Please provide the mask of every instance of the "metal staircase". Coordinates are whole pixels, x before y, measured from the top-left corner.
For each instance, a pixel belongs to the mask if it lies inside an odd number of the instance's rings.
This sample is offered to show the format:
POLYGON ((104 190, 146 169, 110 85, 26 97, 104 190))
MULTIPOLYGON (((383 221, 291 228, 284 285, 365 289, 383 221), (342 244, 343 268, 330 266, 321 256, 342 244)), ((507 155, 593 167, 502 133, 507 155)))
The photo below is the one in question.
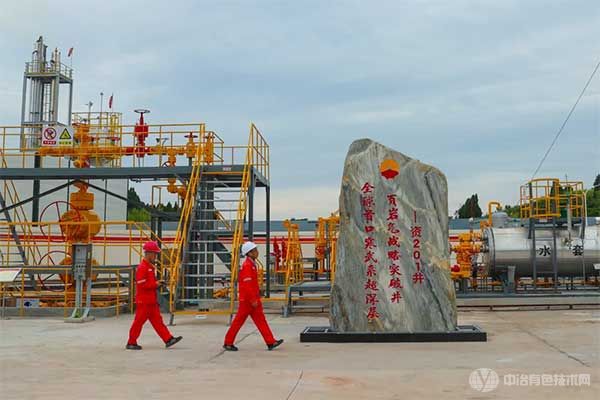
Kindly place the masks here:
POLYGON ((194 160, 192 174, 187 186, 187 193, 183 204, 174 246, 167 270, 169 281, 169 308, 172 323, 175 314, 233 314, 240 257, 239 251, 244 238, 249 190, 253 172, 256 167, 268 177, 268 146, 257 128, 252 124, 250 128, 250 134, 242 169, 232 173, 233 166, 224 166, 221 173, 202 173, 205 155, 199 146, 194 160), (229 247, 224 244, 224 239, 232 239, 229 247))
POLYGON ((216 308, 229 308, 229 302, 226 298, 231 279, 231 266, 232 258, 231 251, 221 242, 225 238, 231 238, 234 232, 231 227, 237 224, 236 217, 239 204, 239 198, 241 181, 222 180, 206 177, 199 184, 196 197, 196 203, 183 265, 184 284, 183 289, 185 296, 181 301, 188 305, 197 305, 199 311, 212 310, 216 308))

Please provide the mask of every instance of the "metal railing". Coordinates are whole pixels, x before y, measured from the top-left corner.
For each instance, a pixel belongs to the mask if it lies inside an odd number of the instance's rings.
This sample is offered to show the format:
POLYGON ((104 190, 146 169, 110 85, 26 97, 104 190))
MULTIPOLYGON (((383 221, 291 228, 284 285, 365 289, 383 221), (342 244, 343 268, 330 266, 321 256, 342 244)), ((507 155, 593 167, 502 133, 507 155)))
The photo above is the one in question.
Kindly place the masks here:
POLYGON ((204 156, 202 149, 199 145, 196 150, 192 172, 187 187, 186 195, 182 207, 179 222, 172 250, 169 255, 168 260, 168 265, 163 266, 163 276, 168 276, 169 280, 169 307, 172 314, 175 312, 176 306, 178 286, 183 287, 180 281, 184 276, 180 272, 184 255, 184 249, 187 244, 191 217, 196 201, 197 189, 201 178, 204 156))
MULTIPOLYGON (((17 206, 7 213, 12 216, 11 219, 17 225, 6 226, 8 230, 13 229, 20 238, 20 243, 15 245, 19 251, 24 250, 25 259, 34 262, 40 258, 41 254, 37 247, 28 246, 32 243, 33 232, 29 224, 25 210, 22 206, 17 206)), ((17 189, 12 180, 2 180, 2 196, 7 205, 13 205, 21 202, 17 189)), ((7 164, 4 156, 4 152, 0 149, 0 166, 7 169, 7 164)), ((9 257, 8 258, 3 256, 0 262, 4 263, 6 258, 6 262, 10 262, 11 248, 7 249, 9 257)))
POLYGON ((59 74, 67 77, 72 79, 72 68, 62 63, 53 61, 33 61, 29 62, 26 62, 25 73, 30 74, 59 74))
MULTIPOLYGON (((230 293, 230 305, 229 314, 232 315, 234 308, 234 302, 236 297, 237 279, 239 272, 241 253, 241 248, 244 237, 244 224, 247 208, 248 190, 250 185, 251 173, 251 169, 256 167, 254 163, 255 159, 256 146, 260 140, 264 140, 254 125, 255 124, 251 124, 249 138, 241 183, 236 220, 231 249, 231 270, 230 293)), ((267 161, 266 172, 268 178, 268 163, 267 161)))
POLYGON ((561 181, 556 178, 538 178, 530 181, 520 187, 520 217, 524 219, 531 218, 541 219, 541 220, 553 218, 566 218, 568 213, 573 217, 586 217, 585 202, 585 192, 582 181, 561 181))
MULTIPOLYGON (((37 253, 42 255, 35 261, 29 260, 28 265, 18 266, 23 269, 16 281, 5 286, 6 295, 15 302, 15 306, 19 308, 22 316, 25 310, 24 301, 30 299, 35 299, 40 303, 40 307, 63 307, 65 317, 74 303, 74 288, 71 267, 71 243, 64 241, 63 230, 96 224, 101 226, 100 232, 82 240, 93 244, 92 274, 94 282, 92 294, 92 305, 96 307, 117 306, 114 313, 119 314, 121 306, 127 303, 132 312, 134 291, 132 275, 143 254, 142 247, 147 240, 159 240, 167 253, 172 243, 155 238, 148 226, 142 223, 127 221, 93 222, 78 221, 33 222, 0 222, 0 228, 10 226, 19 227, 20 231, 33 232, 26 241, 25 235, 21 236, 22 245, 28 253, 37 253), (124 279, 123 275, 128 275, 128 279, 124 279)), ((0 234, 0 248, 11 253, 10 249, 16 246, 12 237, 0 234)), ((0 263, 0 270, 15 267, 15 260, 7 259, 0 263)), ((159 268, 164 263, 169 260, 159 259, 159 268)))
MULTIPOLYGON (((92 165, 110 167, 166 167, 178 165, 188 165, 198 153, 196 147, 201 146, 205 164, 226 166, 237 165, 245 165, 248 147, 253 167, 268 180, 270 176, 269 165, 269 148, 268 144, 256 126, 251 123, 249 145, 226 145, 220 136, 214 132, 206 129, 204 123, 176 124, 150 124, 144 126, 146 136, 143 143, 139 141, 139 133, 136 133, 136 125, 121 125, 116 123, 115 113, 102 113, 102 119, 96 124, 76 124, 75 141, 73 146, 39 147, 42 133, 42 125, 14 126, 0 126, 0 145, 10 167, 29 168, 33 166, 33 156, 42 155, 41 167, 44 167, 44 159, 50 157, 58 159, 52 166, 67 167, 67 159, 86 158, 92 165)), ((77 113, 77 122, 85 119, 86 113, 77 113)), ((89 118, 101 118, 98 114, 89 118)))

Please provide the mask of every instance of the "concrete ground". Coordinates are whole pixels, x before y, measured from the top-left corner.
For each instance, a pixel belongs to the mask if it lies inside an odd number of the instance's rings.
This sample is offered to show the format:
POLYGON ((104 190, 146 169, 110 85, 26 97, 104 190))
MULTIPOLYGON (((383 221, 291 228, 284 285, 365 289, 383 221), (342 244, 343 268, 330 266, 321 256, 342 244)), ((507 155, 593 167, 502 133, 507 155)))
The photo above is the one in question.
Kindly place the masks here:
MULTIPOLYGON (((15 319, 0 321, 0 399, 210 399, 445 399, 600 399, 600 310, 574 310, 570 311, 528 311, 460 312, 458 321, 463 324, 478 324, 489 333, 487 343, 300 344, 298 334, 306 325, 327 325, 326 316, 296 316, 286 319, 270 314, 269 319, 275 334, 286 341, 281 348, 268 353, 250 320, 238 336, 239 353, 223 353, 220 346, 226 329, 223 317, 212 317, 204 321, 178 316, 173 332, 185 339, 172 349, 166 350, 149 325, 145 327, 140 342, 145 350, 136 352, 123 350, 132 316, 101 319, 85 324, 66 324, 57 319, 15 319), (591 374, 591 386, 506 386, 503 381, 507 374, 591 374), (470 386, 469 377, 476 368, 492 368, 499 376, 499 387, 489 392, 477 391, 470 386)), ((480 377, 487 378, 486 371, 480 377)))

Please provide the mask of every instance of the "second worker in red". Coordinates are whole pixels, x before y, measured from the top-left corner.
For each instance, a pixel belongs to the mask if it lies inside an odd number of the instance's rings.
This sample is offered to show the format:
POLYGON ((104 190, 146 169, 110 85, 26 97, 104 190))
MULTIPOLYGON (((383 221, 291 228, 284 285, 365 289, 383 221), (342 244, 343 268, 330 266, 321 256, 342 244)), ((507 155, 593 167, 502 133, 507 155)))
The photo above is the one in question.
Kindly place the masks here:
POLYGON ((242 253, 246 258, 241 268, 238 279, 239 295, 239 304, 237 313, 225 337, 223 348, 228 351, 237 351, 238 349, 234 344, 236 336, 246 320, 250 316, 261 334, 267 346, 268 350, 272 350, 283 343, 283 339, 276 340, 274 337, 265 317, 263 307, 260 298, 260 291, 258 279, 258 272, 256 262, 259 253, 256 245, 252 242, 247 242, 242 245, 242 253))

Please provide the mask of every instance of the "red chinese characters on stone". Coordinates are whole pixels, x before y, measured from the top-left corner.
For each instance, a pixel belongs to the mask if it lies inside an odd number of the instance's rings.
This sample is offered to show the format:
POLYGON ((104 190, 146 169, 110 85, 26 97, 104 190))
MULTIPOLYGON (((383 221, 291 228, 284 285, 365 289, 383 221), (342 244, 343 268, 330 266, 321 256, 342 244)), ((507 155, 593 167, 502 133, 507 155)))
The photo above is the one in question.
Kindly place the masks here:
POLYGON ((400 278, 396 277, 392 277, 392 279, 391 279, 388 287, 396 289, 402 289, 403 287, 400 278))
POLYGON ((364 249, 366 250, 370 250, 376 248, 376 246, 375 239, 372 237, 366 237, 364 241, 364 249))
POLYGON ((379 318, 379 315, 376 306, 371 306, 370 308, 369 306, 367 317, 369 320, 373 320, 379 318))
POLYGON ((372 209, 365 209, 363 213, 363 218, 364 218, 366 222, 371 223, 373 222, 374 212, 372 209))
POLYGON ((375 305, 380 301, 377 298, 377 294, 375 293, 366 293, 365 302, 366 304, 375 305))
POLYGON ((422 231, 422 227, 420 226, 413 226, 411 230, 411 236, 414 238, 421 237, 422 231))
POLYGON ((398 209, 394 207, 395 208, 390 208, 388 211, 388 215, 387 220, 390 221, 397 221, 399 217, 398 213, 398 209))
POLYGON ((376 270, 375 266, 371 264, 367 268, 366 274, 368 278, 375 277, 376 275, 376 270))
POLYGON ((396 263, 401 259, 400 246, 400 237, 399 239, 400 230, 396 224, 399 218, 399 213, 396 194, 388 194, 386 197, 389 208, 388 207, 387 224, 388 235, 387 242, 387 258, 392 264, 388 267, 390 278, 388 288, 395 289, 390 300, 393 303, 398 303, 402 297, 400 291, 403 288, 401 280, 400 266, 396 263))
POLYGON ((361 191, 363 194, 372 193, 375 187, 368 182, 367 182, 362 186, 361 191))
POLYGON ((389 261, 390 260, 397 261, 400 259, 400 252, 397 250, 392 250, 387 252, 389 261))
POLYGON ((393 236, 389 236, 387 242, 388 247, 399 247, 400 245, 399 239, 398 236, 395 236, 391 235, 393 236))
POLYGON ((366 275, 367 279, 364 286, 365 292, 365 303, 368 307, 367 319, 372 320, 379 317, 377 306, 378 301, 377 297, 378 287, 376 278, 377 272, 376 266, 378 263, 374 251, 377 247, 375 239, 372 234, 375 230, 373 223, 375 215, 373 208, 375 207, 374 190, 375 188, 370 182, 365 182, 361 189, 362 194, 361 198, 362 216, 364 220, 365 226, 364 230, 367 235, 364 240, 364 264, 366 267, 366 275))
POLYGON ((372 209, 374 206, 374 200, 373 196, 363 196, 361 199, 361 204, 363 208, 368 209, 372 209))
POLYGON ((422 227, 417 224, 417 217, 416 210, 413 211, 414 219, 414 224, 411 229, 411 234, 413 245, 412 257, 417 271, 413 274, 412 278, 413 284, 423 284, 424 278, 425 278, 423 273, 421 270, 421 247, 422 227))
POLYGON ((365 290, 369 290, 378 291, 377 282, 371 279, 368 279, 365 285, 365 290))
POLYGON ((387 196, 388 204, 391 206, 396 207, 397 205, 396 199, 396 195, 394 194, 388 194, 387 196))
POLYGON ((392 277, 394 276, 398 276, 402 275, 400 271, 400 267, 397 265, 393 264, 388 267, 389 272, 392 277))
POLYGON ((418 271, 414 273, 412 278, 413 282, 413 283, 417 283, 422 284, 424 280, 424 276, 423 272, 419 271, 418 271))
POLYGON ((371 262, 375 263, 379 263, 378 262, 374 257, 374 253, 371 251, 367 251, 366 255, 365 253, 364 262, 367 263, 371 262))

